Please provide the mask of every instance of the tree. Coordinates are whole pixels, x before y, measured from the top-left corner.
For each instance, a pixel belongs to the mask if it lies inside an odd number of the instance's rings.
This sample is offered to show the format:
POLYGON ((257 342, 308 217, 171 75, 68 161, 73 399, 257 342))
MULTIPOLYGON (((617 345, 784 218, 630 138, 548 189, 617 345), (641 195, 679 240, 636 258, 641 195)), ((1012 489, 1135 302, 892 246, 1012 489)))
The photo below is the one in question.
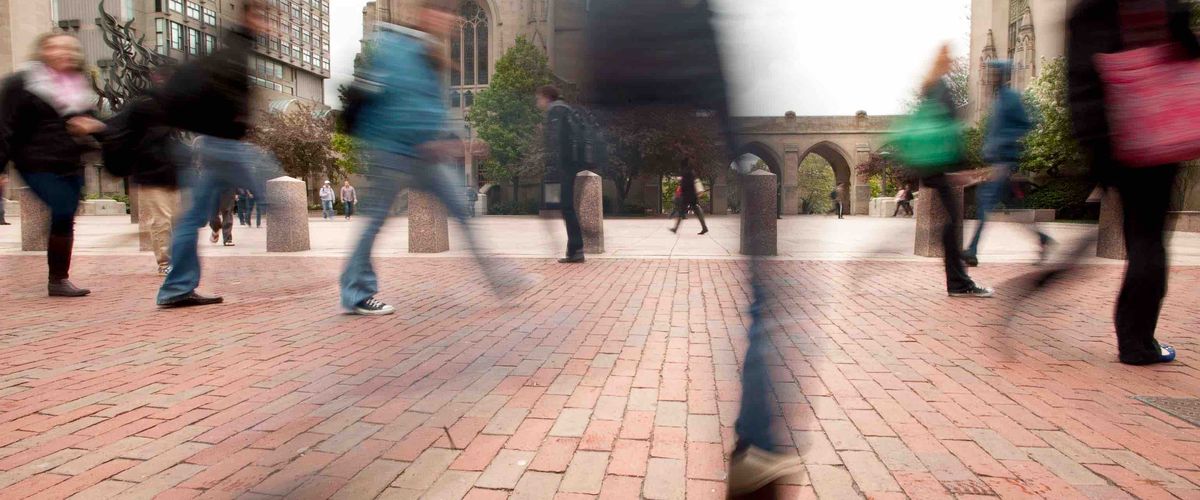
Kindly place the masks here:
POLYGON ((263 113, 251 134, 251 141, 259 145, 274 154, 284 172, 291 177, 307 180, 317 177, 332 177, 339 180, 346 174, 338 164, 333 139, 333 124, 329 114, 316 115, 311 107, 297 103, 295 108, 285 111, 263 113))
POLYGON ((331 146, 335 154, 335 158, 334 163, 336 171, 346 176, 355 174, 362 171, 362 164, 359 147, 356 140, 348 134, 338 132, 334 132, 331 138, 331 146))
POLYGON ((830 164, 823 158, 815 154, 810 154, 800 163, 798 184, 800 197, 804 202, 806 213, 826 213, 832 210, 832 201, 828 196, 836 187, 836 177, 830 164))
POLYGON ((514 45, 497 62, 490 86, 478 94, 466 118, 478 135, 490 147, 490 155, 481 165, 484 177, 493 182, 511 181, 515 200, 521 176, 541 175, 544 166, 544 156, 539 154, 542 138, 539 132, 539 126, 543 120, 542 113, 537 109, 534 94, 536 89, 553 81, 546 56, 524 37, 518 37, 514 45))
MULTIPOLYGON (((969 60, 965 57, 955 59, 952 63, 950 70, 945 77, 952 99, 958 109, 968 106, 970 102, 969 70, 969 60)), ((901 103, 908 114, 914 113, 924 97, 922 90, 919 86, 913 91, 912 95, 901 103)))
POLYGON ((1086 170, 1085 159, 1073 133, 1067 98, 1067 78, 1064 58, 1056 58, 1043 66, 1041 74, 1026 93, 1026 104, 1036 121, 1036 127, 1025 137, 1025 149, 1021 163, 1021 169, 1031 173, 1044 173, 1052 176, 1080 174, 1086 170))
POLYGON ((679 175, 685 158, 705 184, 711 185, 715 177, 726 169, 731 161, 718 130, 718 119, 710 113, 682 108, 662 108, 640 107, 598 116, 609 142, 611 154, 604 175, 615 183, 617 188, 618 205, 623 206, 635 179, 640 176, 666 176, 679 175))

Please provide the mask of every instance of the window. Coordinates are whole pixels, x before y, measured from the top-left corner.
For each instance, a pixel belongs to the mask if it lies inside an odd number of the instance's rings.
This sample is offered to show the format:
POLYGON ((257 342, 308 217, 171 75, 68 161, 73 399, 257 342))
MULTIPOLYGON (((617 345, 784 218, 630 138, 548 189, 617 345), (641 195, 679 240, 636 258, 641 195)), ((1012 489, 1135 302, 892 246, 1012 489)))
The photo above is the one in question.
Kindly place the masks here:
POLYGON ((201 45, 201 33, 197 30, 192 28, 188 28, 188 53, 191 55, 196 56, 200 55, 201 45))
POLYGON ((210 9, 204 8, 203 11, 203 20, 204 24, 211 26, 216 26, 217 22, 216 12, 210 9))
POLYGON ((205 46, 206 54, 213 54, 216 50, 216 36, 205 34, 205 46))
POLYGON ((172 49, 180 50, 184 50, 184 31, 183 26, 175 22, 170 22, 169 24, 170 34, 170 45, 172 49))
POLYGON ((169 0, 169 7, 171 11, 179 13, 184 15, 184 9, 183 0, 169 0))
POLYGON ((192 19, 201 20, 201 8, 196 1, 191 1, 186 3, 187 16, 192 19))
POLYGON ((162 0, 155 0, 155 7, 154 11, 157 12, 162 12, 162 0))
MULTIPOLYGON (((489 21, 486 14, 475 0, 468 0, 460 3, 459 35, 451 37, 451 86, 461 93, 462 106, 470 106, 473 102, 474 94, 486 86, 489 81, 489 21)), ((452 104, 459 99, 455 97, 451 97, 452 104)))
POLYGON ((155 18, 155 50, 158 54, 167 55, 168 53, 166 27, 166 20, 162 18, 155 18))
POLYGON ((285 41, 281 41, 281 47, 280 52, 283 57, 291 58, 292 56, 291 47, 290 43, 285 41))

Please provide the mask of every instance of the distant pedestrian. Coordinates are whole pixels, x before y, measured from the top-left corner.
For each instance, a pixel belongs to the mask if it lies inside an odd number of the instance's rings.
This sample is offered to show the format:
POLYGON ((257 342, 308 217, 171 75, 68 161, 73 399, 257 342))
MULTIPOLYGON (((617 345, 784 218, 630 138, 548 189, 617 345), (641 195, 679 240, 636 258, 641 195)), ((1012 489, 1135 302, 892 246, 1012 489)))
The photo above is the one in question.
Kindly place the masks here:
POLYGON ((476 217, 476 206, 478 199, 478 193, 477 189, 472 186, 466 186, 466 198, 468 206, 468 210, 471 217, 476 217))
POLYGON ((224 246, 234 246, 233 237, 233 213, 237 205, 237 196, 235 192, 231 191, 219 197, 214 213, 211 215, 209 225, 212 231, 210 241, 215 244, 220 238, 224 246))
POLYGON ((0 225, 10 225, 10 223, 5 220, 5 206, 3 194, 8 182, 8 178, 7 173, 0 171, 0 225))
POLYGON ((833 204, 834 211, 838 219, 844 219, 844 211, 842 202, 839 193, 839 189, 835 188, 829 195, 831 200, 833 204))
POLYGON ((250 226, 252 213, 255 221, 255 227, 261 228, 262 222, 262 209, 259 205, 257 195, 250 189, 244 189, 244 195, 246 199, 246 225, 250 226))
POLYGON ((895 197, 896 204, 897 204, 892 217, 896 217, 902 210, 910 217, 914 215, 914 211, 911 203, 914 198, 911 188, 911 186, 907 185, 905 187, 898 191, 895 197))
POLYGON ((669 218, 673 219, 680 218, 686 218, 686 213, 687 211, 683 203, 683 194, 682 183, 679 178, 674 179, 679 183, 675 189, 672 204, 672 211, 669 215, 669 218))
POLYGON ((162 67, 151 76, 156 85, 144 95, 127 106, 128 114, 124 129, 113 134, 123 134, 132 143, 129 158, 132 174, 129 180, 136 185, 141 222, 148 233, 151 248, 155 256, 159 274, 166 275, 171 271, 171 242, 175 218, 182 206, 179 188, 180 165, 172 150, 179 146, 179 135, 169 124, 163 108, 162 86, 169 77, 170 68, 162 67))
POLYGON ((698 234, 703 235, 709 232, 704 216, 703 211, 699 204, 699 194, 702 192, 701 185, 694 172, 685 158, 683 165, 683 174, 680 179, 681 203, 679 206, 679 217, 676 218, 676 223, 670 230, 676 233, 682 221, 682 215, 686 213, 689 209, 695 213, 702 226, 702 231, 698 234))
POLYGON ((545 141, 547 152, 547 170, 558 174, 560 181, 560 207, 567 233, 567 248, 566 257, 559 259, 559 263, 581 263, 585 261, 582 230, 575 207, 574 188, 574 180, 581 168, 574 150, 575 139, 571 135, 571 124, 573 110, 563 99, 558 88, 551 86, 543 86, 536 91, 537 106, 546 113, 546 122, 544 127, 545 141))
POLYGON ((236 208, 239 225, 245 226, 249 225, 248 218, 247 203, 248 199, 243 188, 238 188, 235 192, 236 208))
POLYGON ((354 208, 357 201, 356 190, 351 184, 349 180, 345 180, 340 192, 340 196, 343 207, 344 215, 346 220, 350 219, 354 212, 354 208))
POLYGON ((84 71, 84 59, 80 41, 68 34, 52 33, 38 37, 35 59, 4 80, 0 96, 0 166, 12 162, 30 189, 50 210, 50 224, 46 258, 49 271, 47 287, 49 296, 78 297, 90 294, 89 290, 76 287, 68 280, 74 241, 74 223, 84 181, 82 156, 96 140, 92 137, 105 129, 104 123, 96 119, 96 97, 84 71))
POLYGON ((319 193, 322 209, 323 219, 332 219, 335 214, 334 210, 335 194, 330 181, 326 180, 320 189, 319 193))

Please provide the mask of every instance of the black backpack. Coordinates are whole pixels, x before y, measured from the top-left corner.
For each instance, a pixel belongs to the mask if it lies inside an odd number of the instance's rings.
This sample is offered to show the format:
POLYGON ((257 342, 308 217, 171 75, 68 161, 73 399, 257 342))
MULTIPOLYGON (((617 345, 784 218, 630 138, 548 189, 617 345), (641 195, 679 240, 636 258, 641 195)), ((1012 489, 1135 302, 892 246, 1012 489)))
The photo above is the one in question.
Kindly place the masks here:
POLYGON ((606 167, 608 160, 608 143, 603 131, 594 115, 586 109, 579 106, 570 106, 564 103, 555 103, 551 107, 560 106, 568 108, 567 117, 568 121, 567 125, 570 135, 571 145, 569 162, 587 169, 596 169, 606 167))

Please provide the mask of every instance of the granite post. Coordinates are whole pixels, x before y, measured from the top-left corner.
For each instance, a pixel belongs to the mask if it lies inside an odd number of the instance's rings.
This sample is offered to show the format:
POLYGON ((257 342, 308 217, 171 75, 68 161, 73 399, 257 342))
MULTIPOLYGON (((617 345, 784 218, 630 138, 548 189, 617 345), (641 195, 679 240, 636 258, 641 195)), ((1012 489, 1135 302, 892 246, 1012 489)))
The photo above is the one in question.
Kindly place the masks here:
POLYGON ((771 256, 777 255, 777 217, 778 213, 777 176, 769 171, 757 170, 741 177, 742 191, 742 202, 740 248, 740 253, 744 255, 771 256))
MULTIPOLYGON (((942 230, 950 219, 950 210, 954 210, 961 215, 963 211, 963 187, 951 185, 950 189, 954 206, 948 208, 944 206, 934 188, 922 185, 919 195, 915 203, 916 232, 914 253, 919 256, 928 257, 944 257, 942 230)), ((963 234, 960 216, 958 226, 952 229, 958 234, 957 244, 961 247, 963 234)))
POLYGON ((600 176, 593 172, 585 170, 578 173, 574 182, 576 210, 579 219, 584 241, 584 254, 599 254, 604 253, 603 203, 603 180, 600 176))
POLYGON ((441 253, 449 250, 449 244, 447 210, 434 195, 418 190, 409 191, 408 213, 408 249, 410 253, 441 253))
POLYGON ((51 217, 50 209, 34 193, 28 186, 16 189, 19 193, 18 198, 20 202, 21 236, 21 251, 47 251, 51 217))
POLYGON ((1097 247, 1097 257, 1119 260, 1127 259, 1123 223, 1123 206, 1118 192, 1114 189, 1105 189, 1101 197, 1097 247))
POLYGON ((130 223, 135 224, 139 224, 140 216, 139 212, 140 210, 139 186, 135 184, 129 184, 128 195, 128 206, 130 219, 130 223))
POLYGON ((270 217, 267 224, 267 237, 266 246, 267 252, 293 252, 306 251, 311 248, 308 220, 307 189, 304 181, 290 177, 284 176, 266 181, 266 198, 270 217))

